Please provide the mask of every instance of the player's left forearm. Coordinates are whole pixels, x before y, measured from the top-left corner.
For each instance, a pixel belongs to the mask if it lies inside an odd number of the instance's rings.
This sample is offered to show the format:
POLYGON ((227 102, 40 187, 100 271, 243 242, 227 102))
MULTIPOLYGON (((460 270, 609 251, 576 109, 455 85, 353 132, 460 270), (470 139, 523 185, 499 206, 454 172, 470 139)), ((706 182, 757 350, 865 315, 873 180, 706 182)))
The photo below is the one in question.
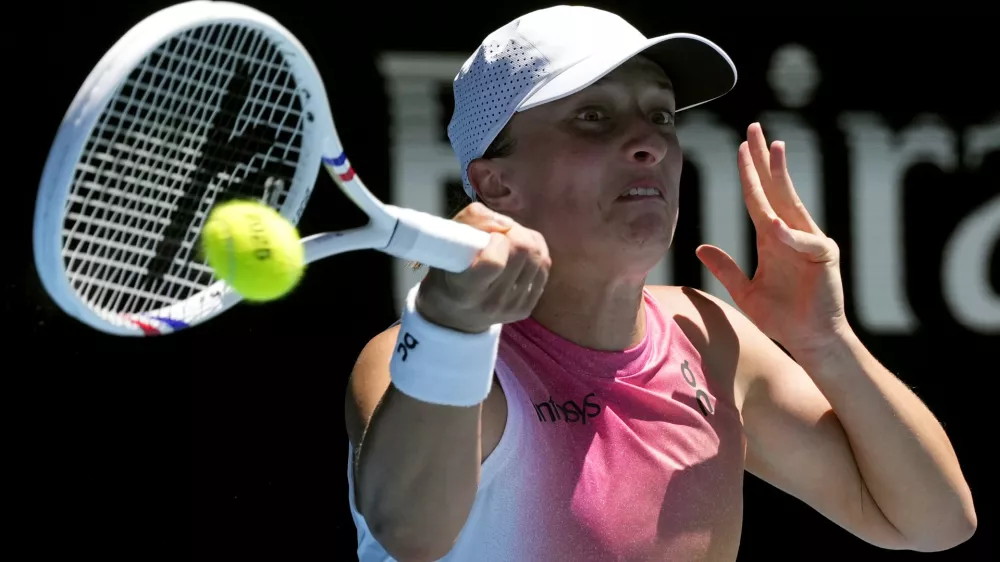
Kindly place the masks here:
POLYGON ((949 548, 967 540, 976 529, 976 517, 971 494, 950 441, 942 426, 918 397, 874 358, 853 332, 849 331, 820 349, 798 354, 790 350, 830 402, 850 441, 859 470, 870 493, 887 519, 920 550, 939 550, 949 548))

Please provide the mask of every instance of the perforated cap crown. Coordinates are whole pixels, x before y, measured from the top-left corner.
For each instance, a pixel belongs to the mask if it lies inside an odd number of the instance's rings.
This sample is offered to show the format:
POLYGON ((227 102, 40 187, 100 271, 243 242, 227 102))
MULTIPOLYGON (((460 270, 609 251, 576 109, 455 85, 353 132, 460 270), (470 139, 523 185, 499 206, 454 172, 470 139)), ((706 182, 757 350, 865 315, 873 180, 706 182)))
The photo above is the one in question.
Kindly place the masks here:
MULTIPOLYGON (((467 175, 468 163, 482 156, 514 113, 573 94, 595 82, 633 56, 661 43, 665 47, 669 39, 687 40, 688 48, 660 49, 646 53, 670 73, 688 74, 685 68, 709 62, 703 70, 709 83, 703 94, 692 89, 685 105, 696 105, 725 94, 735 83, 735 68, 724 52, 709 41, 691 34, 676 34, 649 39, 618 15, 593 8, 577 6, 557 6, 529 13, 514 20, 488 35, 479 47, 462 66, 453 83, 455 107, 448 129, 449 138, 460 164, 464 189, 471 198, 477 198, 467 175)), ((676 90, 678 110, 683 109, 681 92, 676 90)))

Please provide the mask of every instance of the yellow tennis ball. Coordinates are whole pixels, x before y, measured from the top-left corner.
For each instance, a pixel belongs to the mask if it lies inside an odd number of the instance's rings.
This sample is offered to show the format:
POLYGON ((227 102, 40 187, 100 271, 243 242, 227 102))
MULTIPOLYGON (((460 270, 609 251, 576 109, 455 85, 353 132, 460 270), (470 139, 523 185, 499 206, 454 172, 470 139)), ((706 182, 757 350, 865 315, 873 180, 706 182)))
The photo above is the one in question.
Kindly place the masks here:
POLYGON ((232 201, 215 206, 210 213, 202 230, 201 237, 202 250, 207 262, 214 270, 218 278, 225 281, 247 301, 264 302, 280 299, 294 289, 302 277, 305 266, 304 252, 296 227, 271 207, 252 201, 232 201))

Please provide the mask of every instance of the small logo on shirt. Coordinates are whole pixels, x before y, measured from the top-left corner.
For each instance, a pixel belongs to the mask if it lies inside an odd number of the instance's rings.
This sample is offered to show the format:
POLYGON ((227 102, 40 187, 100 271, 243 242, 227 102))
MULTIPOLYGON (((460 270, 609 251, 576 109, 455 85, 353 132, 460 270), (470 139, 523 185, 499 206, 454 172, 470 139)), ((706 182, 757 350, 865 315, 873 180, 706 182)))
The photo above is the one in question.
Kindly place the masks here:
POLYGON ((711 405, 708 394, 702 389, 698 388, 697 381, 687 359, 681 364, 681 373, 685 381, 696 391, 695 398, 699 408, 705 417, 715 412, 711 405))
POLYGON ((582 405, 573 400, 557 403, 550 397, 548 401, 541 402, 533 405, 539 421, 555 423, 561 421, 568 423, 580 423, 585 425, 588 419, 598 416, 602 410, 599 404, 595 403, 596 394, 592 392, 583 397, 582 405))

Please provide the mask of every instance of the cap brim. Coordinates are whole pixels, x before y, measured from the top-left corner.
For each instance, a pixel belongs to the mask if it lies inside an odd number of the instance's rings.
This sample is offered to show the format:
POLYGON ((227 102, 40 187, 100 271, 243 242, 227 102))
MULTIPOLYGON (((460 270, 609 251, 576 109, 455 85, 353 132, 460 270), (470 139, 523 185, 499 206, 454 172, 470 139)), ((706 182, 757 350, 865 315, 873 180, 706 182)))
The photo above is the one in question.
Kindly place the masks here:
POLYGON ((730 57, 718 46, 704 37, 686 33, 676 33, 650 39, 638 47, 634 47, 618 52, 611 52, 587 58, 554 76, 525 98, 517 110, 520 111, 572 95, 593 84, 636 55, 641 54, 660 65, 673 83, 677 112, 717 99, 732 90, 737 80, 737 71, 730 57))

